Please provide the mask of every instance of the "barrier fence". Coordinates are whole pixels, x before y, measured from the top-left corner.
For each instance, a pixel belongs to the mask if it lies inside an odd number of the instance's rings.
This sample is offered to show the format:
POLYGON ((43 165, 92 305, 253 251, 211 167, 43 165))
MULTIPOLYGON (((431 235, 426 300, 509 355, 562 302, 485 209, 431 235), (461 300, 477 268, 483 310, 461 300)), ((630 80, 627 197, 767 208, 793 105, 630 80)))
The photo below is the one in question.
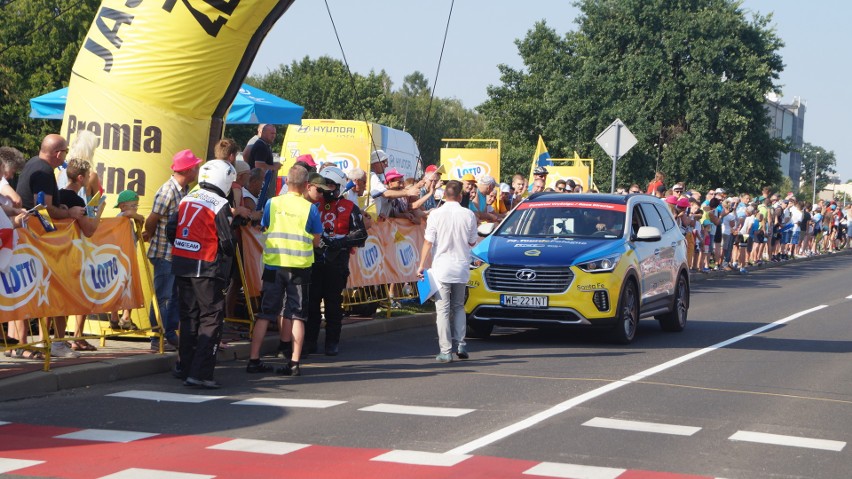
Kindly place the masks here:
MULTIPOLYGON (((152 274, 144 242, 135 240, 132 220, 125 218, 104 218, 92 238, 85 238, 72 220, 55 221, 56 231, 46 232, 36 218, 30 218, 25 228, 16 230, 17 240, 9 267, 0 273, 0 323, 20 322, 14 328, 24 327, 26 337, 34 337, 31 318, 38 318, 40 342, 15 345, 0 328, 3 349, 7 351, 22 348, 45 353, 45 370, 49 370, 51 337, 47 333, 50 329, 48 317, 78 315, 101 317, 120 310, 133 310, 138 329, 125 331, 101 326, 96 329, 88 328, 89 335, 67 336, 61 340, 71 340, 99 338, 103 347, 107 337, 122 335, 159 336, 162 353, 163 336, 161 328, 148 321, 148 304, 157 299, 152 296, 152 274)), ((343 305, 355 313, 372 314, 380 303, 387 303, 386 314, 389 318, 392 300, 417 298, 416 276, 426 225, 414 225, 406 220, 390 219, 372 224, 365 247, 353 249, 350 259, 350 278, 343 296, 343 305)), ((243 317, 227 317, 225 321, 247 324, 250 333, 260 294, 264 236, 257 227, 242 226, 242 253, 237 255, 239 278, 246 309, 243 317)), ((163 324, 156 307, 157 324, 163 324)))

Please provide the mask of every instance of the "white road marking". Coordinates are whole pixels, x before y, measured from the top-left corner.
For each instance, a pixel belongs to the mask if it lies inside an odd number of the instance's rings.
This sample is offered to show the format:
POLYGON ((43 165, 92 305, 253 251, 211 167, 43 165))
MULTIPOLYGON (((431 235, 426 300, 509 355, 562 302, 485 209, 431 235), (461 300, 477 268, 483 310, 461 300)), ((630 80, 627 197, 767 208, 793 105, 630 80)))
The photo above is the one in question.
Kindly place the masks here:
POLYGON ((847 299, 852 299, 852 295, 850 295, 845 298, 847 299))
POLYGON ((634 383, 688 361, 746 339, 794 320, 800 317, 827 307, 827 305, 821 305, 794 314, 740 335, 700 350, 679 357, 620 380, 608 384, 565 401, 513 424, 507 426, 477 439, 447 451, 447 454, 466 454, 503 439, 571 409, 581 404, 627 385, 634 383))
POLYGON ((459 417, 474 411, 476 409, 450 408, 436 407, 414 406, 381 403, 359 409, 360 411, 414 415, 427 416, 450 417, 459 417))
POLYGON ((212 479, 216 477, 215 475, 210 475, 186 473, 171 471, 137 468, 131 468, 119 472, 98 478, 99 479, 212 479))
POLYGON ((470 455, 454 455, 441 453, 401 450, 393 450, 370 459, 372 461, 377 461, 407 464, 433 466, 451 467, 456 465, 471 457, 470 455))
POLYGON ((691 436, 702 429, 699 427, 685 426, 660 423, 645 422, 624 420, 596 417, 583 424, 585 426, 643 432, 667 434, 685 436, 691 436))
POLYGON ((4 421, 0 421, 0 426, 11 424, 10 422, 4 421))
POLYGON ((322 409, 331 407, 346 403, 346 401, 320 400, 292 399, 280 398, 254 398, 233 403, 235 405, 264 406, 284 407, 303 408, 317 408, 322 409))
POLYGON ((0 457, 0 474, 14 471, 34 466, 40 464, 44 463, 46 461, 28 460, 16 459, 8 458, 4 458, 0 457))
POLYGON ((160 435, 157 433, 151 433, 127 431, 96 429, 85 429, 71 433, 55 436, 58 439, 70 439, 94 441, 107 442, 126 443, 160 435))
POLYGON ((208 449, 232 451, 267 454, 283 455, 308 447, 310 444, 302 444, 276 441, 245 439, 235 439, 220 444, 206 447, 208 449))
POLYGON ((614 479, 627 471, 625 469, 569 464, 547 462, 543 462, 523 472, 523 474, 534 475, 549 477, 577 479, 614 479))
POLYGON ((846 442, 840 441, 781 435, 747 431, 738 431, 728 439, 734 441, 740 441, 806 448, 834 451, 838 452, 844 449, 846 442))
POLYGON ((213 396, 193 394, 185 394, 164 392, 137 390, 129 390, 117 393, 109 394, 107 396, 128 398, 157 401, 188 403, 201 403, 223 398, 226 396, 213 396))

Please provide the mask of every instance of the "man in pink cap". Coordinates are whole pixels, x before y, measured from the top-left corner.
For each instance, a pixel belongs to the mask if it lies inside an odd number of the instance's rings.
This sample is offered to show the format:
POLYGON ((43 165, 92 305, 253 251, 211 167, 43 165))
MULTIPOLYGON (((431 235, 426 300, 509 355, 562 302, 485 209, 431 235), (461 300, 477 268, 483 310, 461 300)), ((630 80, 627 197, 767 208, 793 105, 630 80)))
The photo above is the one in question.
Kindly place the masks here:
MULTIPOLYGON (((180 202, 189 190, 189 185, 196 180, 202 160, 193 154, 188 148, 179 152, 174 155, 171 167, 173 174, 158 190, 155 195, 151 212, 144 222, 143 240, 150 243, 148 250, 148 257, 154 268, 154 293, 157 299, 159 312, 163 322, 163 330, 167 343, 167 350, 174 351, 178 345, 176 330, 179 324, 176 283, 172 270, 172 244, 167 240, 166 227, 169 217, 177 211, 180 202)), ((152 325, 158 324, 152 304, 149 317, 152 325)), ((151 350, 159 350, 159 340, 155 336, 151 341, 151 350)))

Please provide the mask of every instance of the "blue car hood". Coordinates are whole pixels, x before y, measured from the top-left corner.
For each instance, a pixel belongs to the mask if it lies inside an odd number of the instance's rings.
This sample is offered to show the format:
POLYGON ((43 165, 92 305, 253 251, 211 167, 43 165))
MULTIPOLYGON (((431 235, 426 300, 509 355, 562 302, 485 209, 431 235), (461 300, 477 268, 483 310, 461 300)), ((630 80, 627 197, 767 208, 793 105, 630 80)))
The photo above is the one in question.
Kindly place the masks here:
POLYGON ((506 265, 536 267, 551 266, 569 266, 609 255, 623 252, 625 247, 624 239, 598 239, 534 238, 514 236, 500 236, 490 235, 472 249, 472 253, 487 263, 495 265, 506 265))

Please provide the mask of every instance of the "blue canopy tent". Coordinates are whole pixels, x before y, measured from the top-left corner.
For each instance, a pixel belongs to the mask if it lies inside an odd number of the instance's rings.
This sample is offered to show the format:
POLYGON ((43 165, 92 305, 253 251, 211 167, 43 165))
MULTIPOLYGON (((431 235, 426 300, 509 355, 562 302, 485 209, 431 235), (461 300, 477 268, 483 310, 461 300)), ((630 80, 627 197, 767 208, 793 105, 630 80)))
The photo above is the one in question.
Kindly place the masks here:
MULTIPOLYGON (((301 119, 305 108, 247 84, 242 84, 225 121, 228 125, 243 124, 257 124, 264 123, 277 125, 292 124, 301 124, 301 119)), ((64 88, 30 99, 31 110, 29 116, 38 119, 62 119, 67 99, 68 88, 64 88)))

